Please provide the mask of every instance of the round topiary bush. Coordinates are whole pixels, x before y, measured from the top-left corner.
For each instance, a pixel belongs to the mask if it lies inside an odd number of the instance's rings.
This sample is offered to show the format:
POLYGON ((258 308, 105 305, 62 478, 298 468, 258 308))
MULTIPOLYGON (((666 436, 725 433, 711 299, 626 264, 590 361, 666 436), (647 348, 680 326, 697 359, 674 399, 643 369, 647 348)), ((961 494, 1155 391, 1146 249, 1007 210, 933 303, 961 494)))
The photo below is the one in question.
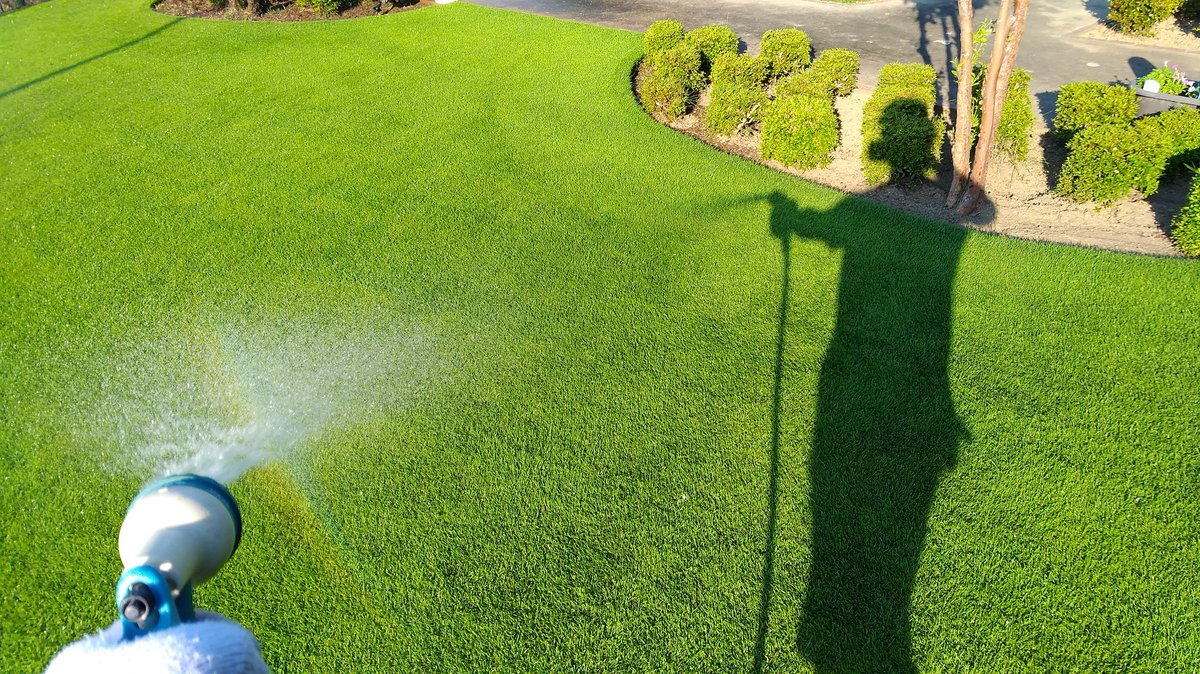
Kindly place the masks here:
POLYGON ((1056 188, 1057 193, 1078 202, 1092 202, 1107 205, 1126 197, 1136 188, 1146 197, 1155 193, 1171 152, 1172 142, 1164 133, 1162 127, 1150 120, 1136 124, 1107 124, 1087 127, 1076 134, 1068 143, 1068 156, 1063 165, 1056 188))
POLYGON ((770 75, 776 78, 783 77, 803 68, 812 62, 811 43, 807 34, 797 28, 767 31, 763 33, 760 54, 769 63, 770 75))
POLYGON ((718 25, 708 25, 693 30, 687 33, 685 39, 700 52, 702 59, 701 69, 706 73, 710 72, 713 64, 719 56, 729 54, 736 55, 738 48, 738 39, 735 33, 726 26, 718 25))
POLYGON ((697 90, 703 85, 704 78, 701 68, 701 58, 700 53, 693 44, 683 42, 678 45, 659 53, 655 58, 652 65, 656 75, 674 78, 690 90, 697 90))
POLYGON ((680 22, 672 20, 659 20, 650 25, 644 35, 644 50, 647 61, 652 61, 658 55, 683 43, 685 39, 685 31, 683 26, 680 22))
POLYGON ((674 121, 685 114, 691 104, 694 92, 676 78, 655 73, 651 73, 642 80, 639 93, 643 107, 650 113, 668 121, 674 121))
POLYGON ((720 87, 714 86, 711 100, 705 111, 704 121, 706 128, 710 133, 726 136, 749 129, 750 125, 760 120, 769 100, 762 86, 741 84, 726 84, 720 87))
POLYGON ((814 168, 827 165, 839 143, 839 122, 831 100, 828 96, 787 96, 778 98, 767 106, 762 122, 761 156, 766 159, 772 159, 797 168, 814 168))
POLYGON ((711 77, 714 89, 727 85, 760 86, 766 79, 769 73, 769 65, 766 60, 758 56, 724 54, 718 57, 713 63, 711 77))
POLYGON ((1136 95, 1128 86, 1108 85, 1091 81, 1084 81, 1064 85, 1060 89, 1053 126, 1055 134, 1061 138, 1068 139, 1076 133, 1085 128, 1106 124, 1127 123, 1132 121, 1136 115, 1138 106, 1136 95))

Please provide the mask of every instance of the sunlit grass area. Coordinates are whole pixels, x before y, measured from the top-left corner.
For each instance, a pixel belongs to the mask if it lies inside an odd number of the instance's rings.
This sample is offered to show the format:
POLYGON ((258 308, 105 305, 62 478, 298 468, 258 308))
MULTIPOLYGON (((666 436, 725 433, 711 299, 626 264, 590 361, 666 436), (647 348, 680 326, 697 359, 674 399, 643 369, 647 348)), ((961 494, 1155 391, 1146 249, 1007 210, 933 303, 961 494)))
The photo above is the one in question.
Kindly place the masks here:
POLYGON ((240 621, 255 633, 274 672, 595 671, 1196 671, 1200 666, 1200 264, 1008 240, 925 221, 730 157, 661 126, 641 112, 629 89, 641 35, 457 3, 384 17, 295 24, 182 20, 153 13, 143 0, 53 0, 0 18, 0 671, 38 672, 59 647, 115 619, 116 535, 130 497, 161 465, 155 447, 211 437, 204 424, 228 425, 279 457, 232 483, 247 521, 243 545, 218 577, 198 589, 197 603, 240 621))

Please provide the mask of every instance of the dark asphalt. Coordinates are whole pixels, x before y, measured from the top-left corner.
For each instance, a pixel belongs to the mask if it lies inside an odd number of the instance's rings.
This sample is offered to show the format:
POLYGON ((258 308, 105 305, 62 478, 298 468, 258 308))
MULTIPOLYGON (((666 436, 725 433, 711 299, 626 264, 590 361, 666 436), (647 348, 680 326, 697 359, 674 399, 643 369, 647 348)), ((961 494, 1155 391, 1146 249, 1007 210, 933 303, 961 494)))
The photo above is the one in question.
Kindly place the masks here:
MULTIPOLYGON (((844 47, 860 51, 865 82, 872 83, 881 65, 894 61, 931 63, 944 77, 958 48, 957 9, 954 0, 888 0, 851 5, 802 0, 472 0, 478 4, 512 9, 642 32, 654 20, 673 17, 689 28, 712 23, 730 26, 752 52, 757 50, 761 33, 774 28, 797 27, 807 31, 817 49, 844 47)), ((1087 38, 1080 35, 1108 13, 1106 0, 1032 0, 1030 17, 1017 62, 1033 76, 1033 90, 1043 115, 1052 111, 1055 93, 1062 84, 1085 79, 1128 82, 1167 59, 1194 77, 1200 77, 1200 54, 1087 38)), ((976 0, 976 22, 996 16, 999 0, 976 0)))

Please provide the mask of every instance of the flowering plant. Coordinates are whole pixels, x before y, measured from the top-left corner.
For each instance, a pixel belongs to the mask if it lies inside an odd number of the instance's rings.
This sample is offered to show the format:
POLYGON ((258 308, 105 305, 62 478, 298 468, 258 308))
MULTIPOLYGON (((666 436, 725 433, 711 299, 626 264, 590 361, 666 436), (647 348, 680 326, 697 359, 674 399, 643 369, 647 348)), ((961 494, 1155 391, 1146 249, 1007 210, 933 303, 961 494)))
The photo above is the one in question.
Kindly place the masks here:
POLYGON ((1178 66, 1173 66, 1165 61, 1163 66, 1155 69, 1145 76, 1137 80, 1137 86, 1144 89, 1146 80, 1154 80, 1159 83, 1161 93, 1184 96, 1194 98, 1200 98, 1200 83, 1185 76, 1183 72, 1179 70, 1178 66))

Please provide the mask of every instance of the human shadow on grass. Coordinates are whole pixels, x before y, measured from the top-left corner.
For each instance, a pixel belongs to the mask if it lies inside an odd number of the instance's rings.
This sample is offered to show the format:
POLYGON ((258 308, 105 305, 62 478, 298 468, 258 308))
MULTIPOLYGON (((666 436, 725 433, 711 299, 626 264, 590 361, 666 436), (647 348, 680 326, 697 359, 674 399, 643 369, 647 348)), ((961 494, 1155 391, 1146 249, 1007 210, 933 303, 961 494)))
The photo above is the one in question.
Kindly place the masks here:
POLYGON ((141 36, 79 61, 0 92, 0 99, 46 81, 80 67, 128 48, 154 37, 179 23, 184 17, 180 17, 171 20, 155 29, 141 36))
POLYGON ((812 518, 811 563, 796 646, 820 672, 915 672, 910 635, 911 596, 927 529, 927 521, 941 474, 953 467, 964 431, 954 410, 947 372, 951 341, 953 285, 966 230, 921 220, 848 198, 826 211, 803 208, 779 190, 745 199, 770 205, 769 226, 780 247, 781 286, 777 320, 767 495, 767 526, 753 672, 764 671, 775 575, 780 453, 785 441, 781 421, 787 398, 784 381, 793 264, 805 264, 804 259, 794 260, 794 241, 815 240, 842 251, 836 324, 821 365, 816 413, 809 456, 810 509, 812 518))

